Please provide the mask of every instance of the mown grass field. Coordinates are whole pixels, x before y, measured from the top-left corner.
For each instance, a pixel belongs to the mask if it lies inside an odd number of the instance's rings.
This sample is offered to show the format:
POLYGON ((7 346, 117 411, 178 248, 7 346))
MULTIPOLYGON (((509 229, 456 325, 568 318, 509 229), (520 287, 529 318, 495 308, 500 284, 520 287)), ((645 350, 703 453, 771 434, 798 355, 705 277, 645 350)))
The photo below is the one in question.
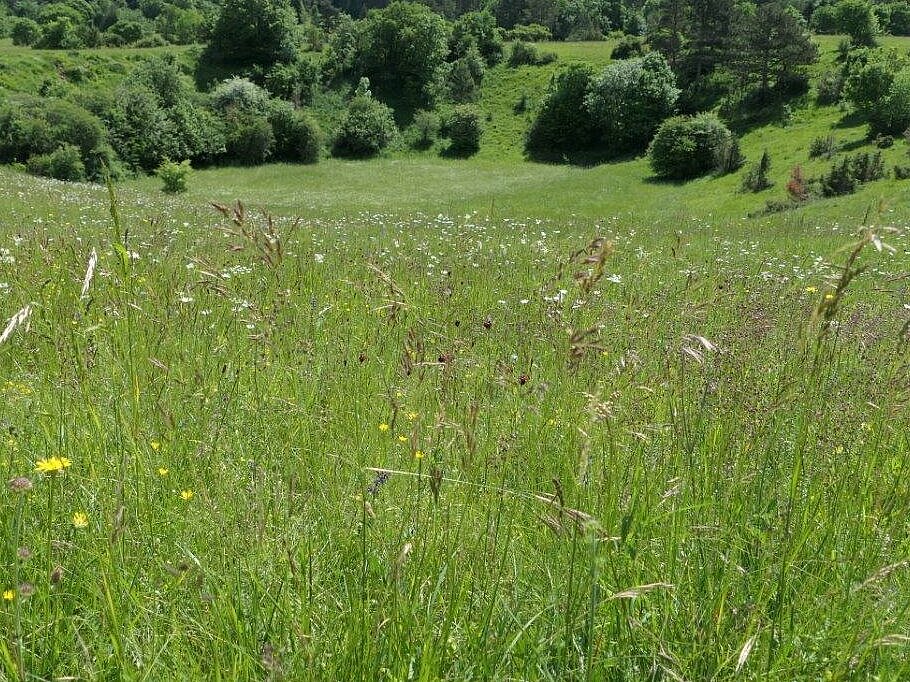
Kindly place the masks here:
MULTIPOLYGON (((739 194, 736 176, 674 186, 649 182, 646 161, 634 160, 587 169, 525 163, 503 153, 461 162, 403 155, 367 162, 199 171, 183 197, 165 197, 151 178, 116 186, 116 219, 105 187, 50 182, 0 168, 0 318, 29 313, 0 343, 0 472, 0 679, 547 680, 900 680, 910 676, 910 477, 908 473, 908 222, 905 182, 872 182, 855 195, 761 218, 746 218, 766 197, 739 194), (238 226, 208 205, 237 199, 250 206, 238 226)), ((798 108, 790 125, 758 128, 743 138, 747 156, 767 146, 775 161, 776 198, 795 158, 812 170, 803 146, 824 130, 860 141, 861 127, 838 127, 843 111, 798 108)), ((891 164, 907 153, 900 141, 886 152, 891 164)))

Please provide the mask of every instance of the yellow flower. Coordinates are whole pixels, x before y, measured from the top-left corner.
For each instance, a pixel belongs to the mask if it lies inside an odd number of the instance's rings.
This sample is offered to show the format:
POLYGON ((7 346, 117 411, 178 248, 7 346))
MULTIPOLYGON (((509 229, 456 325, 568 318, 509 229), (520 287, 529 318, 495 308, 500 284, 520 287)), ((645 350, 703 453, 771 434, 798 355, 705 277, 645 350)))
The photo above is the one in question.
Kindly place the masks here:
POLYGON ((813 286, 808 286, 810 287, 806 287, 805 292, 811 294, 816 293, 817 291, 817 287, 813 286))
POLYGON ((824 299, 827 301, 833 300, 835 298, 834 294, 830 293, 826 293, 824 299))
POLYGON ((6 589, 2 594, 4 600, 8 601, 12 601, 15 597, 15 591, 11 589, 6 589))
POLYGON ((422 459, 424 457, 424 453, 420 450, 416 450, 414 454, 414 458, 418 460, 422 459))
POLYGON ((408 440, 408 438, 406 436, 402 435, 398 435, 397 440, 402 443, 406 443, 408 440))
POLYGON ((36 471, 43 473, 57 473, 62 471, 71 465, 71 459, 64 457, 53 457, 45 459, 41 459, 36 462, 36 471))
POLYGON ((388 424, 384 423, 380 423, 378 427, 380 432, 384 432, 383 433, 387 432, 390 428, 388 424))
POLYGON ((180 496, 182 500, 187 501, 191 500, 194 496, 194 492, 189 489, 181 491, 180 496))
POLYGON ((161 443, 158 441, 151 441, 149 446, 153 449, 152 450, 156 452, 160 451, 161 447, 161 443))
POLYGON ((169 471, 169 469, 165 467, 159 467, 157 470, 158 475, 163 477, 168 475, 169 471))
POLYGON ((407 416, 408 421, 413 421, 418 417, 418 413, 414 412, 409 412, 408 411, 407 416))
POLYGON ((73 514, 72 522, 73 526, 78 529, 84 528, 88 526, 88 520, 87 515, 83 512, 77 512, 73 514))

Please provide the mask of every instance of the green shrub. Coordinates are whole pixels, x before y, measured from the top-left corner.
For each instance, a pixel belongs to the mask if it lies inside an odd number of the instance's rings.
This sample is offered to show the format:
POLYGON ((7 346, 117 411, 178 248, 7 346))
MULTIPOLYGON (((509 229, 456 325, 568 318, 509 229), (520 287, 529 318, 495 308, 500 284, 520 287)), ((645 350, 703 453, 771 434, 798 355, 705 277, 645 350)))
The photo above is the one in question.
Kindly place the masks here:
POLYGON ((851 166, 849 158, 845 158, 840 161, 835 162, 826 174, 821 178, 821 189, 823 196, 828 197, 847 195, 855 192, 857 184, 851 170, 851 166))
POLYGON ((834 136, 829 134, 829 135, 814 138, 810 144, 808 154, 810 159, 822 157, 826 158, 830 158, 837 153, 839 146, 834 136))
POLYGON ((77 181, 84 180, 86 176, 86 169, 81 157, 79 148, 71 144, 64 144, 48 154, 32 155, 26 162, 27 171, 32 174, 67 181, 77 181))
POLYGON ((815 32, 821 34, 834 34, 838 33, 840 27, 838 13, 835 5, 823 5, 816 8, 812 14, 810 25, 815 32))
POLYGON ((649 159, 652 170, 660 178, 676 180, 685 180, 700 176, 712 171, 727 171, 739 163, 739 154, 735 154, 736 162, 732 163, 725 158, 730 152, 734 137, 727 127, 713 114, 702 114, 694 117, 675 117, 668 119, 661 124, 649 148, 649 159))
POLYGON ((481 92, 480 88, 484 74, 484 63, 476 49, 471 48, 464 56, 454 61, 449 67, 449 73, 446 80, 450 100, 456 103, 476 102, 480 97, 481 92))
POLYGON ((322 136, 318 125, 312 117, 284 102, 273 102, 270 106, 268 120, 272 128, 275 140, 273 157, 278 160, 306 163, 313 163, 318 162, 322 146, 322 136))
POLYGON ((836 6, 836 11, 838 31, 847 34, 855 46, 872 46, 876 44, 875 36, 881 31, 870 3, 865 0, 842 0, 836 6))
POLYGON ((874 113, 870 118, 871 132, 875 134, 890 135, 900 135, 910 127, 910 67, 906 67, 894 75, 885 100, 879 104, 874 113))
POLYGON ((105 35, 110 38, 112 36, 116 38, 111 42, 117 45, 134 45, 141 39, 146 37, 153 32, 153 28, 151 24, 144 20, 139 20, 124 18, 117 21, 105 30, 105 35))
POLYGON ((510 67, 515 68, 522 66, 535 66, 544 65, 556 61, 557 57, 555 54, 550 52, 540 53, 534 45, 520 41, 513 44, 507 63, 510 67))
POLYGON ((356 49, 353 68, 355 75, 368 78, 380 95, 415 107, 433 103, 444 75, 445 59, 448 53, 448 29, 445 19, 424 5, 410 2, 393 1, 382 9, 370 10, 365 18, 357 22, 355 27, 356 49))
POLYGON ((245 114, 260 115, 265 114, 269 101, 269 96, 268 92, 248 79, 235 77, 221 82, 213 90, 210 95, 210 101, 213 108, 224 114, 231 112, 241 112, 245 114))
POLYGON ((889 15, 888 32, 896 36, 906 36, 910 35, 910 3, 906 2, 897 2, 886 6, 889 11, 889 15))
POLYGON ((741 151, 739 140, 736 136, 731 133, 715 150, 716 172, 720 175, 725 175, 739 170, 743 165, 745 160, 741 151))
POLYGON ((560 158, 564 154, 589 150, 597 144, 597 133, 595 124, 585 104, 585 100, 593 78, 593 70, 588 65, 574 64, 554 75, 537 114, 526 135, 525 150, 533 159, 560 158))
POLYGON ((551 41, 553 38, 551 30, 547 27, 537 23, 533 23, 528 25, 517 24, 510 29, 504 32, 505 39, 511 42, 519 41, 526 42, 542 42, 551 41))
POLYGON ((163 183, 162 191, 173 194, 186 192, 188 179, 192 171, 191 165, 189 160, 185 160, 179 163, 166 160, 158 168, 156 173, 163 183))
POLYGON ((881 179, 885 177, 885 171, 884 164, 881 152, 870 153, 864 152, 850 157, 850 167, 853 178, 860 183, 865 183, 881 179))
POLYGON ((470 105, 461 105, 456 107, 446 120, 445 133, 451 142, 448 152, 453 155, 463 157, 472 155, 479 151, 481 135, 483 131, 482 114, 478 108, 470 105))
POLYGON ((885 170, 881 152, 870 153, 866 152, 854 155, 835 162, 829 170, 821 179, 821 192, 825 197, 839 196, 853 193, 860 184, 877 180, 885 177, 885 170))
POLYGON ((297 18, 289 0, 223 0, 217 19, 212 29, 210 43, 199 59, 203 64, 215 64, 241 68, 255 66, 266 68, 278 62, 292 62, 296 55, 295 41, 297 18))
POLYGON ((910 63, 905 56, 889 50, 877 49, 859 51, 846 66, 848 75, 846 81, 844 91, 845 98, 863 115, 869 120, 872 133, 901 134, 910 123, 910 63))
POLYGON ((433 145, 439 133, 441 126, 439 116, 432 111, 418 110, 414 115, 412 125, 414 135, 412 145, 415 149, 427 149, 433 145))
POLYGON ((622 60, 642 56, 645 50, 643 41, 639 36, 624 35, 610 53, 611 59, 616 60, 622 60))
POLYGON ((228 119, 226 137, 226 152, 228 159, 241 165, 258 165, 264 163, 273 153, 275 146, 275 136, 269 121, 263 116, 247 114, 237 114, 228 119))
POLYGON ((26 162, 29 157, 49 155, 59 148, 71 146, 77 150, 84 168, 82 174, 94 178, 103 171, 97 165, 97 160, 109 154, 104 126, 98 118, 79 106, 60 99, 23 96, 0 105, 0 163, 26 162))
POLYGON ((356 49, 355 23, 351 17, 346 14, 340 14, 333 22, 323 63, 324 65, 322 70, 325 81, 330 83, 353 71, 356 49))
POLYGON ((127 165, 134 169, 150 171, 156 168, 166 157, 165 140, 167 133, 167 117, 156 96, 151 90, 141 85, 133 85, 121 89, 118 93, 115 109, 109 122, 113 144, 119 155, 127 165))
POLYGON ((884 149, 891 148, 894 144, 894 137, 891 135, 877 135, 874 141, 875 146, 880 149, 884 149))
POLYGON ((895 165, 893 170, 895 179, 900 180, 905 180, 910 179, 910 165, 895 165))
POLYGON ((744 191, 755 192, 760 192, 773 186, 773 182, 769 178, 771 167, 771 161, 768 153, 765 149, 759 162, 751 167, 743 177, 742 188, 744 191))
POLYGON ((455 21, 449 41, 450 53, 456 57, 462 57, 466 55, 473 49, 481 56, 488 66, 492 66, 500 62, 503 57, 503 42, 493 14, 487 11, 465 13, 455 21))
POLYGON ((67 16, 63 16, 44 25, 41 37, 33 46, 43 49, 63 49, 67 50, 78 49, 85 47, 85 41, 77 23, 67 16))
POLYGON ((643 57, 617 62, 608 65, 599 77, 594 78, 585 101, 593 120, 603 134, 602 141, 613 154, 645 149, 662 121, 672 114, 680 91, 676 86, 676 79, 664 57, 659 52, 652 52, 643 57))
POLYGON ((817 85, 816 100, 819 105, 830 105, 837 104, 842 98, 844 86, 844 77, 841 71, 826 71, 820 78, 817 85))
POLYGON ((321 66, 316 59, 308 57, 302 57, 296 61, 288 64, 282 63, 273 65, 266 73, 264 79, 265 89, 273 96, 293 102, 299 106, 312 101, 313 95, 321 77, 321 66))
POLYGON ((367 79, 362 79, 355 95, 350 102, 334 142, 333 151, 336 156, 359 158, 369 157, 377 154, 394 140, 397 130, 391 109, 372 97, 367 79))
POLYGON ((41 40, 43 33, 41 26, 33 20, 28 18, 20 17, 13 20, 9 29, 9 34, 14 46, 31 46, 36 44, 41 40))

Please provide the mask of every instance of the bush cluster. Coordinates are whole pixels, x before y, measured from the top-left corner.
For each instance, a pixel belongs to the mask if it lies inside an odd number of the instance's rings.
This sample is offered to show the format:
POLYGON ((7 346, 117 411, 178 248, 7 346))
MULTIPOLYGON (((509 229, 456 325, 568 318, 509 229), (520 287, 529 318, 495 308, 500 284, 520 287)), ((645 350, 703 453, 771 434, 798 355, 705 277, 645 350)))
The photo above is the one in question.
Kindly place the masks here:
POLYGON ((28 96, 23 96, 0 103, 0 163, 24 163, 31 173, 67 180, 100 179, 105 171, 105 166, 111 164, 114 156, 107 141, 107 133, 101 120, 78 105, 55 98, 42 99, 28 96))
POLYGON ((657 177, 673 180, 686 180, 712 172, 724 173, 733 171, 742 164, 735 138, 728 128, 713 114, 702 114, 692 117, 673 117, 664 121, 659 128, 649 148, 649 160, 652 169, 657 177))
POLYGON ((553 40, 552 30, 540 24, 533 23, 527 25, 521 24, 517 24, 512 28, 505 31, 504 36, 506 40, 513 42, 519 41, 524 42, 544 42, 553 40))
POLYGON ((445 122, 444 133, 451 141, 448 151, 451 155, 463 157, 472 155, 478 151, 480 146, 480 140, 483 130, 482 114, 476 107, 469 105, 461 105, 454 108, 454 109, 445 122))
POLYGON ((847 157, 833 163, 828 172, 823 175, 820 181, 821 194, 826 197, 840 196, 853 193, 860 184, 880 179, 885 176, 885 170, 881 152, 870 153, 866 152, 847 157))
POLYGON ((762 155, 759 162, 755 164, 745 173, 742 183, 742 190, 755 193, 771 188, 774 183, 770 180, 771 160, 766 149, 762 155))
POLYGON ((520 41, 513 44, 508 59, 508 66, 515 68, 522 66, 538 66, 547 64, 556 61, 557 57, 553 52, 545 52, 541 53, 535 45, 520 41))
POLYGON ((333 150, 336 155, 344 157, 363 158, 374 156, 387 147, 396 138, 397 130, 392 111, 389 107, 373 97, 369 87, 369 81, 364 77, 349 104, 335 139, 333 150))

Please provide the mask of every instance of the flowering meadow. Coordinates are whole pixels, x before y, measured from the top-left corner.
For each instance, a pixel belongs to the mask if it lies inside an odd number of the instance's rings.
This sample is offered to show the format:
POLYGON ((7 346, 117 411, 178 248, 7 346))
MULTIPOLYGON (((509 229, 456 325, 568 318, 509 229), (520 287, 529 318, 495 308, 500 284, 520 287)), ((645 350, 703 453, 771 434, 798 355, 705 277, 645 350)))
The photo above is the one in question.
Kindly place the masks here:
POLYGON ((909 241, 896 214, 872 212, 862 221, 719 220, 653 221, 460 213, 362 212, 269 216, 266 206, 196 202, 133 189, 57 183, 0 170, 0 475, 0 680, 901 680, 910 677, 909 241))

